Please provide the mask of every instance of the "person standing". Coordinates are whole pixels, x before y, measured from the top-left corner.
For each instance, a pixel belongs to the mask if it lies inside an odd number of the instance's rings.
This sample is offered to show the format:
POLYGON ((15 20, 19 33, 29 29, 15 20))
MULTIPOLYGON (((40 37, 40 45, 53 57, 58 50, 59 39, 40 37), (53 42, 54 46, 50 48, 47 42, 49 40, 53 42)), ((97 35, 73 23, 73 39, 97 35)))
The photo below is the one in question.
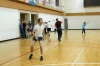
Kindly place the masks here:
POLYGON ((53 28, 52 24, 50 22, 50 20, 47 24, 47 32, 50 37, 51 27, 53 28))
POLYGON ((31 22, 30 20, 28 24, 27 27, 28 25, 27 32, 27 38, 31 37, 32 36, 32 32, 33 28, 32 30, 33 27, 31 22))
POLYGON ((24 20, 22 21, 23 25, 24 35, 26 39, 26 24, 24 20))
POLYGON ((61 41, 62 34, 62 30, 61 25, 62 22, 58 20, 58 19, 57 17, 55 25, 57 29, 58 37, 58 41, 61 41))
POLYGON ((24 38, 25 38, 24 29, 23 30, 24 26, 23 28, 23 22, 21 22, 20 25, 20 29, 21 37, 24 38))
POLYGON ((44 60, 43 59, 43 48, 42 43, 44 30, 44 26, 42 25, 43 21, 42 18, 39 18, 38 20, 38 24, 34 26, 33 35, 34 35, 33 39, 33 43, 31 44, 30 53, 31 51, 29 58, 30 60, 32 58, 33 54, 32 55, 34 47, 34 46, 36 43, 36 41, 39 41, 40 49, 40 55, 41 53, 40 57, 40 61, 44 60))
POLYGON ((47 33, 47 23, 45 22, 43 23, 44 27, 44 32, 46 36, 47 33))

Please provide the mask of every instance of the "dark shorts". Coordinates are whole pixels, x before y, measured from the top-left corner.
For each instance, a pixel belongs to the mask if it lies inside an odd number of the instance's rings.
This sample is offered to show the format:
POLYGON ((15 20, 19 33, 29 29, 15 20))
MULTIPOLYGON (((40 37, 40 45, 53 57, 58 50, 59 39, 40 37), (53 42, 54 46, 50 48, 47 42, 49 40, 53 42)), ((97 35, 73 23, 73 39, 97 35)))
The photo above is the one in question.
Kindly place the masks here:
POLYGON ((47 32, 51 31, 51 28, 49 28, 48 27, 47 32))
POLYGON ((28 28, 27 27, 27 32, 32 32, 32 28, 31 30, 28 28))
POLYGON ((54 31, 57 31, 57 29, 54 29, 54 31))
MULTIPOLYGON (((43 39, 43 37, 38 37, 38 41, 42 41, 43 39)), ((32 38, 34 39, 32 40, 37 41, 35 37, 32 38)))

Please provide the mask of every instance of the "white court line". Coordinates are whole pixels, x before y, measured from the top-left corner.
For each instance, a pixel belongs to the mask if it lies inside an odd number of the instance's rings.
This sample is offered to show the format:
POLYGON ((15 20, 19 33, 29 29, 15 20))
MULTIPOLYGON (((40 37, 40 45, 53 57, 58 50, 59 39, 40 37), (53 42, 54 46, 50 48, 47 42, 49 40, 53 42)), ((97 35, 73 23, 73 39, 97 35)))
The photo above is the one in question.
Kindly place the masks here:
MULTIPOLYGON (((65 65, 70 65, 74 63, 63 63, 64 64, 51 64, 39 65, 33 65, 36 66, 54 66, 65 65)), ((83 64, 88 65, 86 64, 91 65, 97 65, 98 64, 99 66, 100 63, 75 63, 76 64, 81 64, 82 65, 83 64)))
POLYGON ((93 40, 89 40, 92 42, 93 42, 93 40))
POLYGON ((72 66, 74 66, 74 65, 76 62, 83 51, 83 48, 74 62, 72 66))
POLYGON ((100 63, 74 63, 77 64, 90 64, 88 65, 95 64, 100 64, 100 63))
POLYGON ((95 43, 100 44, 100 43, 92 40, 89 40, 93 43, 95 43))
POLYGON ((93 36, 94 32, 93 32, 91 36, 93 36))

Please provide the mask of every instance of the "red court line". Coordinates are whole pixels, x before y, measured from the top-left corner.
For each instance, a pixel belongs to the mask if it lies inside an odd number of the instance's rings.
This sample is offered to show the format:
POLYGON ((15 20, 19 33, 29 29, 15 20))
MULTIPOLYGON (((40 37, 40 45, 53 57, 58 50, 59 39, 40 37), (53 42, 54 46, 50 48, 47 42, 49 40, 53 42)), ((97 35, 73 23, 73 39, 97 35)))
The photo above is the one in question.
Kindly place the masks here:
POLYGON ((4 62, 0 64, 1 65, 3 65, 11 61, 16 59, 29 53, 30 52, 28 52, 24 54, 14 58, 4 62))
MULTIPOLYGON (((3 65, 14 60, 23 56, 31 52, 26 52, 28 53, 25 53, 19 56, 9 60, 2 63, 0 65, 3 65)), ((90 48, 100 48, 100 47, 93 47, 81 46, 77 46, 77 47, 90 48)), ((44 47, 49 45, 52 46, 53 46, 55 45, 50 45, 52 43, 57 42, 55 41, 51 42, 50 44, 44 45, 44 47)), ((61 46, 64 47, 75 47, 76 49, 76 46, 61 46)), ((34 51, 38 50, 40 48, 36 48, 34 51)))
MULTIPOLYGON (((31 52, 26 52, 28 53, 25 53, 19 56, 9 60, 4 62, 0 64, 0 66, 12 61, 25 55, 31 52)), ((57 42, 55 41, 51 42, 50 44, 44 45, 44 47, 50 45, 52 43, 57 42)), ((35 51, 39 49, 39 48, 34 49, 36 50, 32 50, 35 51)))

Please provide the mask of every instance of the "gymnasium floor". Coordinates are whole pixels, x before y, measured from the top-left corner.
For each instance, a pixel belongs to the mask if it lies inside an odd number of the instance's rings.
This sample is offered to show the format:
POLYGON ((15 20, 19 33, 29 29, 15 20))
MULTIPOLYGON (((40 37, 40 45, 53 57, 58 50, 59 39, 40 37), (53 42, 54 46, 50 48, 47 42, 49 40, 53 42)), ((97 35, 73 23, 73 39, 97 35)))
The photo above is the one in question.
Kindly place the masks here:
POLYGON ((86 34, 85 35, 83 34, 82 36, 81 30, 71 30, 65 31, 64 29, 63 34, 62 41, 60 42, 57 41, 57 34, 56 34, 53 32, 52 32, 50 37, 47 36, 43 42, 44 53, 43 57, 44 55, 44 60, 42 61, 38 60, 40 59, 40 54, 38 42, 35 46, 34 53, 34 54, 33 58, 30 60, 28 59, 30 52, 29 53, 30 49, 30 44, 32 43, 32 39, 19 39, 3 42, 0 43, 0 66, 100 66, 100 31, 98 30, 86 30, 86 34))

